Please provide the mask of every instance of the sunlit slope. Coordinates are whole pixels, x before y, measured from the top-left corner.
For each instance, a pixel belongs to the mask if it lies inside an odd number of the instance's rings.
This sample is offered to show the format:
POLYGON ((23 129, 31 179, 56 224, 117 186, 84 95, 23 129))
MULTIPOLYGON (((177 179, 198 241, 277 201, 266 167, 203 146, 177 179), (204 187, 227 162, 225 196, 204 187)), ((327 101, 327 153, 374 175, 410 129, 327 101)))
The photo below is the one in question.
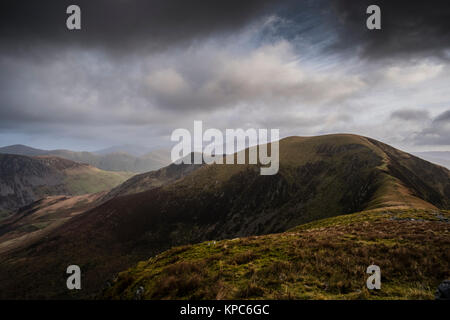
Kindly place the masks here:
POLYGON ((114 284, 102 294, 101 298, 120 299, 433 299, 437 285, 450 277, 450 212, 409 209, 379 209, 321 220, 297 227, 284 233, 219 241, 213 241, 173 248, 120 273, 114 284), (366 269, 371 263, 381 267, 382 279, 381 290, 369 291, 366 287, 366 269))

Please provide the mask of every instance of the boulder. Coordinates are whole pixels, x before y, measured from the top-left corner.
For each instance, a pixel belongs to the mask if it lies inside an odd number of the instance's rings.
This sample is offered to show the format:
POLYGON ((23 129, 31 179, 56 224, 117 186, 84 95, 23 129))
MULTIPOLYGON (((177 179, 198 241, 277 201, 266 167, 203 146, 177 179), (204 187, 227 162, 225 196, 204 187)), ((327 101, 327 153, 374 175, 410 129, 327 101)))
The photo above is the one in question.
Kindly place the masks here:
POLYGON ((435 296, 437 300, 450 300, 450 280, 444 280, 437 288, 435 296))

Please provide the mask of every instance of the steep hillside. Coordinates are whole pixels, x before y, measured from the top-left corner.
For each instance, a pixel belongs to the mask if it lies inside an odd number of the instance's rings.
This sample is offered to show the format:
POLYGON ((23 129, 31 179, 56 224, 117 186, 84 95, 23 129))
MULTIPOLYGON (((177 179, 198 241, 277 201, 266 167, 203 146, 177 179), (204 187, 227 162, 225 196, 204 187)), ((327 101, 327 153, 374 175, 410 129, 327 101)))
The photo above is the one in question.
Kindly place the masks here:
POLYGON ((36 157, 31 157, 15 155, 0 154, 0 211, 10 212, 44 197, 51 195, 79 195, 89 193, 93 193, 110 189, 116 186, 124 181, 133 174, 129 173, 109 172, 98 169, 89 165, 81 164, 68 160, 55 157, 42 156, 36 157))
POLYGON ((326 219, 300 226, 284 233, 219 241, 210 241, 195 245, 177 247, 151 258, 120 274, 111 287, 104 292, 102 298, 119 299, 433 299, 437 285, 450 277, 450 213, 441 211, 393 209, 389 210, 374 210, 326 219), (366 287, 366 269, 371 263, 381 267, 382 277, 381 290, 369 291, 366 287))
POLYGON ((110 191, 104 196, 103 200, 108 200, 120 196, 138 193, 156 188, 173 182, 186 176, 201 167, 201 165, 197 165, 179 164, 181 165, 172 164, 168 166, 158 170, 136 175, 126 181, 110 191))
POLYGON ((157 150, 140 156, 136 156, 123 152, 102 153, 98 154, 90 152, 79 152, 67 150, 41 150, 22 145, 14 145, 0 148, 0 154, 11 154, 31 156, 40 156, 44 155, 57 157, 70 160, 81 163, 86 163, 103 170, 109 171, 144 172, 160 169, 170 163, 170 155, 168 151, 162 150, 157 150))
POLYGON ((87 163, 98 168, 109 171, 121 171, 134 172, 138 173, 156 170, 169 164, 170 160, 169 155, 165 158, 158 153, 154 155, 151 153, 138 157, 125 153, 121 152, 106 154, 97 154, 86 152, 75 152, 64 150, 54 150, 48 154, 53 155, 78 162, 87 163))
MULTIPOLYGON (((450 171, 443 167, 436 165, 407 153, 405 153, 381 142, 371 139, 367 139, 374 145, 384 152, 385 156, 384 166, 386 166, 385 170, 390 177, 388 186, 396 185, 395 191, 397 195, 405 204, 413 206, 420 206, 421 204, 417 203, 417 198, 424 200, 440 208, 450 209, 450 171)), ((381 200, 388 201, 387 196, 380 196, 381 200)))
POLYGON ((54 229, 69 221, 72 218, 96 206, 105 192, 100 193, 79 195, 80 196, 51 196, 43 198, 29 205, 22 208, 16 213, 8 217, 0 222, 0 254, 33 245, 37 241, 51 234, 54 229))
POLYGON ((354 135, 331 135, 305 138, 295 137, 283 139, 280 143, 280 172, 275 176, 261 176, 258 165, 205 165, 182 178, 152 190, 113 198, 105 203, 74 218, 69 222, 54 230, 48 238, 38 241, 34 245, 3 256, 0 265, 0 296, 45 297, 65 297, 69 294, 65 288, 65 278, 61 271, 71 264, 78 264, 82 268, 85 285, 83 291, 69 293, 74 297, 95 295, 100 287, 115 273, 128 267, 137 262, 174 246, 205 241, 282 232, 303 223, 334 216, 377 208, 419 208, 426 210, 449 209, 450 175, 449 171, 370 139, 354 135), (14 269, 15 279, 5 279, 1 275, 10 274, 14 269), (29 277, 30 272, 38 273, 41 277, 29 277))

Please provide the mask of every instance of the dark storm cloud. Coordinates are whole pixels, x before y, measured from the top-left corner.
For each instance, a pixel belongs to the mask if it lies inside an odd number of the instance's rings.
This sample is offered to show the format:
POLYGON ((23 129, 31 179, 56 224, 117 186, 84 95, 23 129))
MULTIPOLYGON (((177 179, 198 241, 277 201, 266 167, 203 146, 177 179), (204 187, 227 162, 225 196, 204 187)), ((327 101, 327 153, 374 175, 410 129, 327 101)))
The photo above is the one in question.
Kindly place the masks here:
POLYGON ((444 51, 450 48, 450 1, 446 0, 421 1, 411 0, 337 0, 332 2, 337 13, 335 24, 339 39, 334 49, 345 49, 368 58, 381 58, 399 56, 413 56, 417 54, 430 54, 443 57, 450 58, 449 53, 444 51), (367 7, 373 4, 379 5, 381 12, 382 30, 367 30, 366 25, 366 20, 369 15, 366 12, 367 7))
POLYGON ((275 15, 285 22, 277 27, 276 35, 294 41, 303 41, 308 37, 314 38, 313 42, 334 51, 344 50, 350 54, 360 55, 371 58, 380 58, 398 55, 412 55, 424 53, 438 55, 449 58, 449 53, 445 53, 444 49, 450 49, 450 1, 446 0, 421 1, 401 0, 302 0, 248 0, 244 1, 232 0, 213 1, 209 0, 119 0, 115 1, 101 0, 43 0, 39 1, 3 0, 0 5, 0 36, 2 49, 18 49, 22 52, 37 46, 67 46, 74 45, 105 48, 112 52, 127 53, 139 50, 164 49, 174 44, 188 44, 195 40, 224 33, 232 33, 246 26, 257 18, 269 15, 275 15), (65 24, 67 16, 66 9, 71 4, 80 5, 82 12, 82 31, 68 31, 65 24), (372 4, 380 5, 382 13, 382 30, 371 31, 366 28, 366 8, 372 4))
POLYGON ((0 35, 2 45, 10 48, 23 50, 38 45, 62 46, 75 45, 102 47, 124 51, 136 48, 144 48, 157 49, 166 47, 173 43, 187 41, 217 33, 235 31, 247 24, 254 18, 268 12, 275 2, 268 0, 250 0, 242 1, 232 0, 222 1, 200 0, 118 0, 114 1, 106 0, 46 0, 34 1, 12 0, 2 0, 0 7, 0 35), (66 29, 66 8, 72 4, 80 5, 82 17, 82 30, 70 31, 66 29))

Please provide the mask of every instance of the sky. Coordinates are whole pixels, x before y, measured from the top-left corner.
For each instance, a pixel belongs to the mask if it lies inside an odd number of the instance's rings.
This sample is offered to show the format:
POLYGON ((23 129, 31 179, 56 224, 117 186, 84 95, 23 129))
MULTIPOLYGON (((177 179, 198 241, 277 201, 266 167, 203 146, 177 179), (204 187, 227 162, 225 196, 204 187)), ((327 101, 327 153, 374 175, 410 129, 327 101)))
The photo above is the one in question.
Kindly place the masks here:
POLYGON ((202 120, 204 128, 256 128, 279 129, 281 138, 293 135, 306 136, 334 133, 353 133, 371 137, 407 151, 450 151, 450 1, 284 0, 209 1, 205 0, 119 0, 115 1, 99 0, 42 0, 38 1, 2 0, 0 8, 0 146, 22 144, 47 149, 95 150, 123 144, 141 145, 146 147, 171 145, 170 135, 177 127, 192 130, 194 120, 202 120), (81 30, 66 29, 66 7, 76 3, 81 9, 81 30), (367 30, 367 6, 377 4, 381 9, 381 30, 367 30))

